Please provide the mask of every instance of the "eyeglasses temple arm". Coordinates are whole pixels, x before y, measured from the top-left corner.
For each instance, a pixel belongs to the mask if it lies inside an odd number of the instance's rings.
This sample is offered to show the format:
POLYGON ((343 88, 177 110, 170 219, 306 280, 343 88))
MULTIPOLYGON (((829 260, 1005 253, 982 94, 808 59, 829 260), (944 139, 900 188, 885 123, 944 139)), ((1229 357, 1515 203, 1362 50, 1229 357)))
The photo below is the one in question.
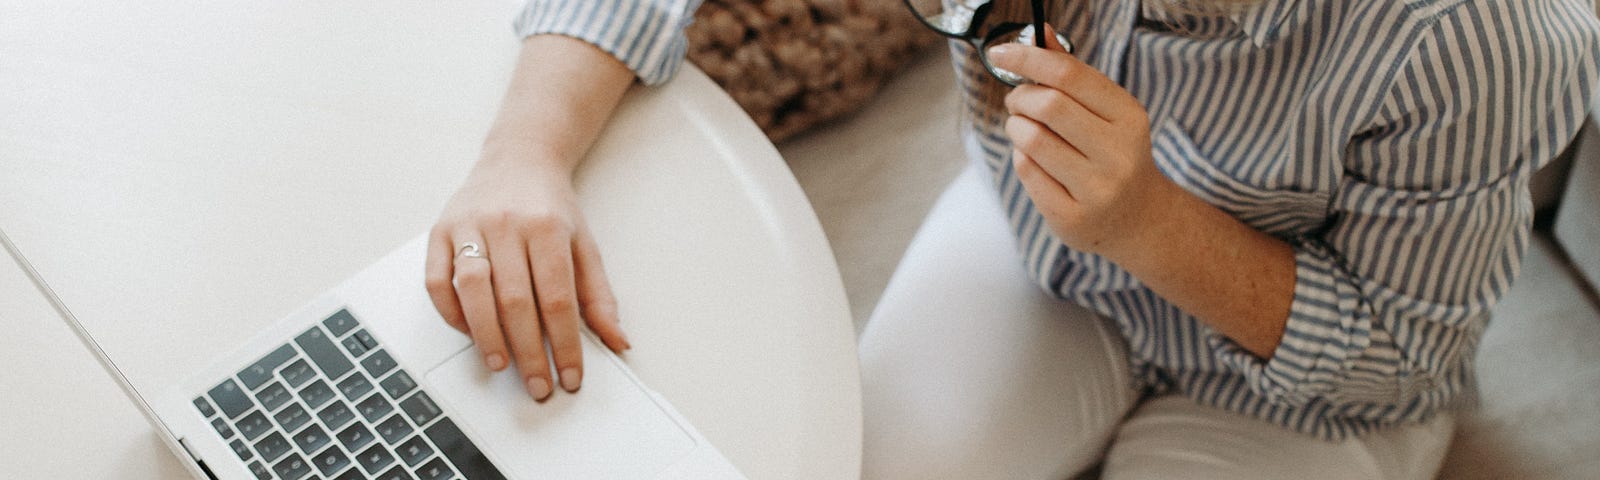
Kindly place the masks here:
POLYGON ((1035 42, 1036 46, 1040 48, 1047 48, 1047 43, 1044 22, 1044 7, 1043 0, 1031 0, 1035 42))

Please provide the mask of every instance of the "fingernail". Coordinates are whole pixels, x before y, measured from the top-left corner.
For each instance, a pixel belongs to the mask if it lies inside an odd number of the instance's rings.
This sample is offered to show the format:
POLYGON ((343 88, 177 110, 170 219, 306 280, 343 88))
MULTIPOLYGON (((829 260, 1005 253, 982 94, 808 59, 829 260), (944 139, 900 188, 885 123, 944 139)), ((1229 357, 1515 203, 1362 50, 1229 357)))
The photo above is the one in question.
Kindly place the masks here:
POLYGON ((503 355, 497 353, 495 354, 486 355, 486 363, 491 370, 498 371, 506 367, 506 361, 503 355))
POLYGON ((551 386, 546 379, 539 377, 529 377, 526 381, 526 387, 530 395, 537 400, 542 400, 548 397, 552 392, 551 386))
POLYGON ((1001 44, 989 48, 988 55, 992 61, 1010 54, 1015 48, 1015 46, 1010 44, 1001 44))
POLYGON ((567 368, 560 370, 560 381, 562 388, 569 392, 576 392, 581 385, 581 373, 579 369, 575 368, 567 368))

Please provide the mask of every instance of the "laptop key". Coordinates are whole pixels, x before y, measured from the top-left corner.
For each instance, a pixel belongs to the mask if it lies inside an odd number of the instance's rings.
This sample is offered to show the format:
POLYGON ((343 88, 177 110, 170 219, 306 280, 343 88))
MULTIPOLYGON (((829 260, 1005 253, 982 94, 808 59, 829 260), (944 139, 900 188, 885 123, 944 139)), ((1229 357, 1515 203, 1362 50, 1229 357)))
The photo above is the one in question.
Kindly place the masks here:
POLYGON ((275 411, 284 404, 288 402, 290 398, 289 391, 285 388, 281 382, 274 381, 256 393, 256 398, 267 412, 275 411))
POLYGON ((357 325, 356 319, 345 309, 341 309, 324 321, 324 325, 334 337, 338 337, 342 336, 357 325))
POLYGON ((313 409, 319 408, 335 398, 335 392, 323 380, 316 380, 300 390, 299 394, 301 398, 306 404, 308 408, 313 409))
POLYGON ((469 480, 505 480, 505 478, 470 439, 448 418, 442 418, 432 426, 426 429, 426 433, 444 456, 469 480))
POLYGON ((299 403, 294 403, 285 408, 274 415, 275 421, 286 431, 295 431, 310 420, 310 415, 299 403))
POLYGON ((343 401, 336 401, 318 413, 319 418, 332 429, 342 428, 347 423, 355 419, 355 415, 343 401))
POLYGON ((391 445, 397 444, 400 440, 404 438, 413 431, 411 427, 401 415, 396 414, 376 425, 377 433, 383 438, 385 442, 391 445))
POLYGON ((203 397, 196 397, 193 401, 193 403, 202 416, 208 418, 216 414, 216 412, 208 401, 203 397))
POLYGON ((358 330, 353 336, 353 338, 357 338, 368 350, 376 349, 378 347, 378 343, 374 337, 368 331, 364 330, 358 330))
POLYGON ((248 467, 252 474, 259 480, 271 480, 272 474, 268 468, 260 462, 258 461, 249 463, 248 467))
POLYGON ((404 370, 396 372, 380 382, 381 388, 392 398, 397 400, 415 388, 416 384, 404 370))
POLYGON ((241 460, 248 461, 254 455, 242 440, 236 439, 229 444, 232 449, 241 460))
POLYGON ((272 427, 265 415, 259 411, 253 411, 238 420, 234 425, 238 432, 248 440, 253 441, 268 431, 270 431, 272 427))
POLYGON ((298 480, 311 473, 312 467, 298 454, 292 454, 273 466, 273 470, 278 477, 287 480, 298 480))
POLYGON ((373 480, 415 480, 415 478, 401 466, 398 465, 378 476, 373 480))
POLYGON ((228 440, 234 436, 234 432, 222 418, 216 418, 211 421, 211 424, 214 428, 224 440, 228 440))
POLYGON ((313 424, 293 436, 294 443, 300 447, 302 451, 309 452, 319 451, 323 447, 327 445, 331 440, 330 436, 319 425, 313 424))
POLYGON ((367 480, 368 477, 363 474, 359 469, 353 468, 347 470, 342 474, 332 479, 333 480, 367 480))
POLYGON ((280 370, 280 374, 290 387, 298 387, 315 377, 315 373, 304 359, 299 359, 280 370))
POLYGON ((362 343, 359 337, 360 333, 345 338, 341 343, 352 358, 359 358, 370 349, 366 345, 362 343))
POLYGON ((312 457, 312 462, 323 475, 330 476, 349 466, 351 462, 350 457, 336 445, 328 447, 326 450, 312 457))
POLYGON ((367 358, 361 361, 362 365, 372 377, 376 378, 385 374, 396 367, 398 365, 386 350, 376 349, 367 358))
POLYGON ((340 443, 344 446, 347 451, 354 452, 364 447, 375 440, 376 436, 364 425, 360 423, 355 423, 337 434, 336 437, 340 443))
POLYGON ((416 473, 419 479, 424 480, 447 480, 453 477, 453 472, 448 464, 446 464, 442 458, 436 458, 427 464, 417 469, 416 473))
POLYGON ((314 326, 308 330, 296 337, 295 341, 318 368, 330 379, 338 379, 353 368, 353 364, 345 356, 329 339, 320 327, 314 326))
POLYGON ((418 435, 412 437, 395 448, 395 452, 408 466, 415 467, 424 460, 433 455, 434 451, 426 442, 422 436, 418 435))
POLYGON ((425 392, 420 391, 400 403, 401 408, 418 427, 426 426, 429 422, 442 413, 440 409, 425 392))
POLYGON ((291 451, 292 447, 288 441, 280 432, 272 432, 265 436, 259 441, 255 443, 255 449, 265 461, 270 462, 276 461, 283 455, 291 451))
POLYGON ((394 408, 390 401, 381 394, 375 393, 358 403, 355 408, 367 422, 375 423, 381 418, 394 410, 394 408))
POLYGON ((210 397, 228 418, 236 418, 250 409, 254 405, 251 400, 233 379, 227 379, 207 392, 210 397))
POLYGON ((356 460, 363 470, 371 474, 375 475, 382 469, 387 467, 395 462, 395 458, 381 445, 374 445, 356 456, 356 460))
POLYGON ((247 389, 253 390, 272 379, 273 373, 279 366, 293 358, 296 354, 292 346, 284 344, 238 373, 238 377, 247 389))
POLYGON ((372 390, 373 386, 364 375, 351 375, 338 384, 338 389, 345 397, 348 401, 355 401, 363 395, 372 390))

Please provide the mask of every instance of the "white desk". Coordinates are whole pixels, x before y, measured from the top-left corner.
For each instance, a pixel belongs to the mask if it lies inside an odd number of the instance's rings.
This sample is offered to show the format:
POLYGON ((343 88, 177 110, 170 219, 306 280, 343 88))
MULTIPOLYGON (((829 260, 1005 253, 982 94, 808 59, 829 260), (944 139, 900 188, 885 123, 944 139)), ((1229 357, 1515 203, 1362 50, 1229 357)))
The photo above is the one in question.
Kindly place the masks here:
MULTIPOLYGON (((518 44, 509 32, 514 2, 356 1, 167 4, 51 2, 37 6, 0 5, 0 183, 0 224, 139 389, 152 392, 180 378, 428 227, 470 165, 502 92, 518 44)), ((857 478, 860 443, 859 385, 849 313, 832 256, 813 214, 775 150, 727 97, 700 73, 688 68, 670 87, 633 92, 580 175, 579 193, 603 252, 635 350, 627 355, 639 376, 667 398, 752 479, 857 478)), ((0 268, 0 321, 8 335, 0 350, 0 372, 0 470, 29 478, 172 478, 179 470, 132 407, 6 258, 0 268)))

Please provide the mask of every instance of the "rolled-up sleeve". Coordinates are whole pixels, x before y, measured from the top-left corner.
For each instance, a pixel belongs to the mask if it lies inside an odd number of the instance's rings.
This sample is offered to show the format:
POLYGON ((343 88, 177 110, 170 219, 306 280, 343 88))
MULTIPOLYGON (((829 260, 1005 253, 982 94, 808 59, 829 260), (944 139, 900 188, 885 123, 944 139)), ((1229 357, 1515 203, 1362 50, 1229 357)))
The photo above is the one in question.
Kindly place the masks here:
POLYGON ((693 21, 693 13, 701 0, 530 0, 515 21, 515 30, 521 38, 541 34, 554 34, 572 37, 589 43, 614 56, 634 72, 642 82, 648 85, 660 84, 673 76, 684 61, 687 41, 683 30, 693 21))
POLYGON ((1420 37, 1406 65, 1397 68, 1390 90, 1376 109, 1369 128, 1355 137, 1343 152, 1344 175, 1330 205, 1330 223, 1318 233, 1293 239, 1297 268, 1293 302, 1281 342, 1271 360, 1260 360, 1225 338, 1213 341, 1219 355, 1247 376, 1253 389, 1273 399, 1300 406, 1317 399, 1335 406, 1364 405, 1410 408, 1420 402, 1446 402, 1463 387, 1444 380, 1458 369, 1477 343, 1491 308, 1515 280, 1528 245, 1533 211, 1527 185, 1532 173, 1557 155, 1575 134, 1596 91, 1600 41, 1586 12, 1572 12, 1573 23, 1485 24, 1497 20, 1466 6, 1442 17, 1420 37))

